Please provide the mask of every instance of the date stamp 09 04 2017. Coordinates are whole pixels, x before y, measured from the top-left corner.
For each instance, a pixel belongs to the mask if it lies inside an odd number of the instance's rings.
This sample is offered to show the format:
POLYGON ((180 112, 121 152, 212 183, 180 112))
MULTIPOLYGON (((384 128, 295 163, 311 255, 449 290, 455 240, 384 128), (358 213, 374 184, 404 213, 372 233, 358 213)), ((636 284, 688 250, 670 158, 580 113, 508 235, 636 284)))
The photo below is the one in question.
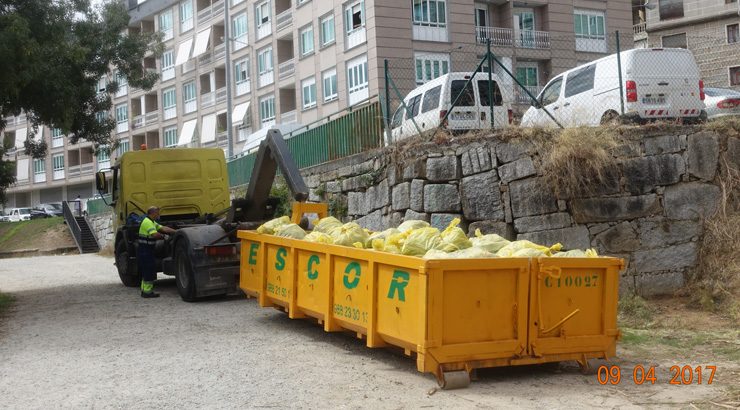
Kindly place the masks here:
MULTIPOLYGON (((627 374, 623 374, 623 370, 620 366, 616 365, 609 366, 603 365, 598 368, 597 375, 598 383, 602 385, 617 385, 623 382, 632 382, 636 385, 663 383, 666 380, 658 380, 655 374, 655 366, 645 366, 638 364, 631 369, 631 375, 627 372, 627 368, 624 369, 627 374)), ((717 368, 718 367, 710 365, 693 367, 689 365, 680 366, 676 365, 670 367, 670 379, 667 384, 674 385, 712 384, 717 368)))

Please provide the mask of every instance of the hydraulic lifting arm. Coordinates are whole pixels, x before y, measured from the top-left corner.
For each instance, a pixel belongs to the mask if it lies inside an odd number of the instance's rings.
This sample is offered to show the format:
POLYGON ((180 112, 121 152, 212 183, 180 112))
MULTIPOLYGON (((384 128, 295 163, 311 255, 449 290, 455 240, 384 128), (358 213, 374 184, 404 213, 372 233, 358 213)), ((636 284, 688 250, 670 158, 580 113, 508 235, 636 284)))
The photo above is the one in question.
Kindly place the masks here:
POLYGON ((259 147, 245 198, 234 199, 226 219, 227 223, 237 222, 258 221, 268 219, 272 212, 269 195, 278 167, 285 179, 295 201, 304 202, 308 199, 308 189, 279 130, 272 129, 267 132, 266 138, 261 142, 259 147))

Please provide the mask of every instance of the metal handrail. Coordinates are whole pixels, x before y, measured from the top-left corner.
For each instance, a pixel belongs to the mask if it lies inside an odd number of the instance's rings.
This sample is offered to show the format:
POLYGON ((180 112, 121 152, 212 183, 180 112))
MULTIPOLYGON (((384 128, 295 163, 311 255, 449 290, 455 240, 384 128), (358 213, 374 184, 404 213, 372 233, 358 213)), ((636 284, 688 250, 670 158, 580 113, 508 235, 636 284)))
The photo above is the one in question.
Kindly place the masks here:
MULTIPOLYGON (((82 249, 81 230, 74 214, 67 201, 63 201, 63 215, 66 222, 71 232, 80 253, 82 253, 82 249)), ((73 201, 76 205, 78 216, 82 216, 81 203, 80 201, 73 201)))

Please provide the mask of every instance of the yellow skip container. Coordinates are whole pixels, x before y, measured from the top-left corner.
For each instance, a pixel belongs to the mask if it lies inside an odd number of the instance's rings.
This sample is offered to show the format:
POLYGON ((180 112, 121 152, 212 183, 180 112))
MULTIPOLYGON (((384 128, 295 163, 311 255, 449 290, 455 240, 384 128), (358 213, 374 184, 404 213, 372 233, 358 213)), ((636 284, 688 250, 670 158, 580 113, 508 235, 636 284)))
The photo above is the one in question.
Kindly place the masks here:
POLYGON ((427 260, 420 258, 259 234, 252 231, 238 231, 241 242, 240 288, 249 296, 257 298, 261 306, 282 308, 292 318, 314 318, 328 331, 351 331, 365 339, 368 347, 398 346, 409 355, 416 353, 418 371, 433 373, 443 388, 463 387, 469 384, 471 371, 477 368, 574 360, 587 367, 589 359, 614 357, 619 332, 616 327, 618 275, 623 266, 622 260, 614 258, 504 258, 427 260))

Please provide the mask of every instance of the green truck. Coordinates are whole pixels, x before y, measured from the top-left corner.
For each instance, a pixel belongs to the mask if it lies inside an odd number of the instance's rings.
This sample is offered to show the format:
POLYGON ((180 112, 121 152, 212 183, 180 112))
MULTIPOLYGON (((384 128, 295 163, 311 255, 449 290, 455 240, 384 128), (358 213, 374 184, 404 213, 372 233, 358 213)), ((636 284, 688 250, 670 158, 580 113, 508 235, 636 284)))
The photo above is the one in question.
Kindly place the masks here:
POLYGON ((138 287, 141 279, 136 258, 138 229, 148 207, 155 205, 161 208, 161 224, 177 229, 176 233, 156 243, 157 272, 175 276, 178 291, 182 299, 190 302, 208 296, 232 294, 239 291, 239 268, 240 246, 236 234, 239 229, 252 229, 274 216, 276 200, 268 196, 278 167, 296 201, 306 201, 308 190, 279 131, 270 130, 260 146, 245 198, 230 199, 228 176, 223 150, 216 148, 184 148, 143 150, 124 153, 110 170, 113 177, 109 188, 109 172, 97 172, 96 187, 100 193, 112 192, 110 205, 114 208, 113 218, 115 262, 120 279, 125 286, 138 287))

